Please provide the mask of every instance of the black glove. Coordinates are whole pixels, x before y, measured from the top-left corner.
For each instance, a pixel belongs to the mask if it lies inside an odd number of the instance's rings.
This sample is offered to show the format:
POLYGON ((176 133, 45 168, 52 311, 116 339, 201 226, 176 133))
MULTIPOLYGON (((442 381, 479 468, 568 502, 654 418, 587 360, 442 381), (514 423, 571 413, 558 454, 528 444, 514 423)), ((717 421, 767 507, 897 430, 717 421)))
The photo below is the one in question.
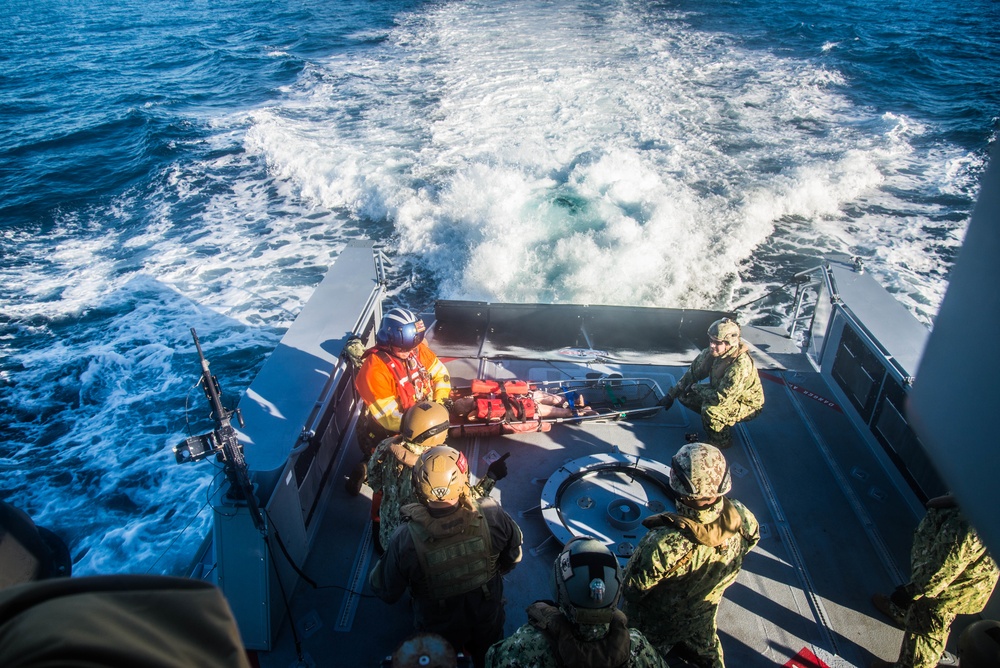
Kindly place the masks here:
POLYGON ((908 608, 913 602, 913 594, 911 585, 899 585, 889 597, 892 603, 898 607, 904 609, 908 608))
POLYGON ((663 398, 659 400, 658 405, 662 407, 668 411, 674 402, 674 397, 666 393, 663 398))
POLYGON ((951 494, 940 496, 929 499, 925 505, 926 509, 948 509, 957 507, 957 499, 951 494))
POLYGON ((508 475, 508 470, 505 460, 509 457, 510 453, 508 452, 489 465, 486 472, 486 476, 498 482, 508 475))

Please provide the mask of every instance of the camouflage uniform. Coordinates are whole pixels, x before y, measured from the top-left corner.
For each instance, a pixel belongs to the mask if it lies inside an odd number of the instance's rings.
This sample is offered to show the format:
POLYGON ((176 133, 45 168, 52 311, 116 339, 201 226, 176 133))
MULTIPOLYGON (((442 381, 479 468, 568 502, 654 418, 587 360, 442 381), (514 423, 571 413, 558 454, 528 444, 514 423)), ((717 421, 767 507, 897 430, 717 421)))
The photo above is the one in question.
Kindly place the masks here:
POLYGON ((899 657, 894 665, 899 668, 929 668, 937 665, 944 651, 951 625, 957 614, 976 614, 984 609, 997 583, 1000 572, 976 532, 963 517, 958 508, 937 508, 931 507, 917 528, 911 552, 911 582, 904 587, 913 600, 907 608, 894 610, 902 615, 905 633, 899 657))
MULTIPOLYGON (((528 622, 519 628, 509 637, 491 647, 487 654, 486 661, 487 668, 559 668, 565 664, 557 662, 551 643, 543 632, 528 622)), ((629 633, 631 644, 627 667, 632 668, 665 668, 666 664, 658 652, 636 628, 630 628, 629 633)), ((579 644, 584 645, 600 640, 608 633, 611 624, 574 625, 574 634, 579 644)))
POLYGON ((697 665, 724 668, 722 647, 717 634, 716 613, 725 589, 736 580, 744 557, 759 541, 759 525, 753 514, 739 502, 720 497, 711 505, 698 510, 679 502, 676 515, 666 513, 649 518, 643 523, 654 527, 643 537, 624 570, 624 609, 632 625, 641 630, 653 645, 665 656, 674 647, 695 654, 697 665), (714 529, 714 538, 696 534, 680 524, 691 520, 699 532, 714 529), (701 541, 718 544, 713 547, 701 541))
POLYGON ((756 368, 746 345, 742 343, 730 347, 725 354, 713 358, 711 348, 703 350, 674 387, 667 391, 667 395, 678 400, 689 409, 701 414, 704 428, 707 434, 709 443, 724 448, 729 447, 732 441, 731 427, 738 422, 749 420, 760 414, 764 404, 764 393, 756 368), (708 384, 698 383, 706 378, 710 379, 708 384))
MULTIPOLYGON (((381 500, 378 510, 379 537, 380 545, 387 546, 393 533, 402 523, 401 509, 404 505, 420 502, 412 485, 411 472, 412 467, 417 458, 430 447, 406 441, 399 435, 382 440, 376 448, 367 464, 367 480, 374 494, 382 493, 381 500), (396 454, 391 447, 398 443, 397 451, 404 450, 411 455, 396 454), (400 460, 401 455, 408 461, 400 460)), ((471 497, 476 498, 488 497, 496 482, 491 478, 485 477, 471 488, 471 497)))

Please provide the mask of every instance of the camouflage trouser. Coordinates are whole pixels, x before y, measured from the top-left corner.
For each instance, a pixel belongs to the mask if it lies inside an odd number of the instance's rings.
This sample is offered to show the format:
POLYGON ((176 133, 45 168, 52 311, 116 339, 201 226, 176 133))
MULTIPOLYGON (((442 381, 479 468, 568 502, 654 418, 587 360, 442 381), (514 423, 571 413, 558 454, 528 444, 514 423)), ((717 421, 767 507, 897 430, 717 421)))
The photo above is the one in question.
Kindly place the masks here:
POLYGON ((761 411, 739 403, 721 406, 714 403, 717 393, 709 385, 695 384, 677 398, 682 405, 701 415, 708 442, 720 448, 729 448, 732 444, 731 427, 739 422, 750 420, 758 416, 761 411))
POLYGON ((957 615, 932 599, 918 599, 907 609, 904 620, 905 633, 899 656, 894 666, 898 668, 935 668, 944 652, 951 625, 957 615))
POLYGON ((694 618, 685 618, 664 634, 654 623, 647 625, 636 625, 664 658, 671 653, 700 668, 724 668, 723 651, 717 631, 715 608, 711 614, 694 618))

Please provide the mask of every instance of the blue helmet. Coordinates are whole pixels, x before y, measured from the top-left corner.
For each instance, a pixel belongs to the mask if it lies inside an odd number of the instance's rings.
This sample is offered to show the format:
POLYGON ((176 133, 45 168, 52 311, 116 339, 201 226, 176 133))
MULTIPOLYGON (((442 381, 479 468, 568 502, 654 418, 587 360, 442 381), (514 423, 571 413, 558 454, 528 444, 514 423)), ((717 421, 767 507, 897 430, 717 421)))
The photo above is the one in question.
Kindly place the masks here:
POLYGON ((409 351, 414 349, 424 340, 425 330, 424 324, 420 318, 410 310, 402 308, 393 308, 384 314, 379 329, 376 334, 376 343, 381 346, 389 346, 404 351, 409 351))

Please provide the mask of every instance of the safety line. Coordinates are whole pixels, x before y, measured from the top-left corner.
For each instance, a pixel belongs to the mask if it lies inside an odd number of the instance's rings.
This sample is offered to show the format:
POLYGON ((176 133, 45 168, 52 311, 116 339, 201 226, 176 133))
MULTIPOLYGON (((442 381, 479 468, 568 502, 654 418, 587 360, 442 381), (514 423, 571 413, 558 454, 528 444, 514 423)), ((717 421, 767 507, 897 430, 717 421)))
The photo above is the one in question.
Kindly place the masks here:
POLYGON ((810 398, 839 412, 844 412, 839 405, 831 400, 793 383, 781 376, 775 375, 762 370, 757 370, 760 377, 784 386, 792 390, 810 398))

